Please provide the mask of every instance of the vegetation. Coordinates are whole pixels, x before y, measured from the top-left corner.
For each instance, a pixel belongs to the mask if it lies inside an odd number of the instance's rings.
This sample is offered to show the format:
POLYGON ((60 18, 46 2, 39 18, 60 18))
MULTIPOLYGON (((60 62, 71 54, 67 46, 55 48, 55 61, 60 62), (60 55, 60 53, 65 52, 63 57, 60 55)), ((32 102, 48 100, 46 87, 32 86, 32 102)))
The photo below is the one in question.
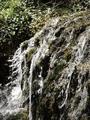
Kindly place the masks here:
POLYGON ((56 0, 57 1, 53 0, 29 0, 0 0, 0 20, 1 36, 0 41, 6 42, 8 38, 11 41, 14 36, 14 40, 21 41, 19 42, 26 40, 24 39, 29 39, 36 31, 40 30, 43 25, 44 25, 47 20, 53 16, 67 14, 72 12, 73 11, 78 11, 86 9, 90 7, 90 1, 86 0, 81 0, 81 3, 80 0, 58 0, 60 1, 56 0), (68 7, 67 5, 68 3, 68 7))
MULTIPOLYGON (((0 0, 0 57, 1 61, 3 59, 5 60, 3 60, 5 64, 1 64, 3 65, 0 67, 2 81, 4 82, 3 78, 4 76, 8 76, 8 74, 4 75, 2 74, 4 73, 8 73, 9 68, 8 67, 7 62, 6 62, 9 56, 12 55, 19 45, 22 42, 29 39, 38 31, 43 27, 46 21, 54 16, 61 16, 71 14, 71 13, 83 10, 89 9, 90 7, 90 0, 0 0)), ((70 58, 65 58, 68 59, 70 58)))

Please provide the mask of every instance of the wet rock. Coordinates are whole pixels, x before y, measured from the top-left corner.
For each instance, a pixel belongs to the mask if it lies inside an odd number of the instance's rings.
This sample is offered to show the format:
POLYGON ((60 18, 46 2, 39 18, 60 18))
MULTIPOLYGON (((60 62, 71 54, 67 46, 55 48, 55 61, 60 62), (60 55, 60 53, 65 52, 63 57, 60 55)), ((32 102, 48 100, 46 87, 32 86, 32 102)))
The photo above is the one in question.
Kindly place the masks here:
MULTIPOLYGON (((68 16, 61 18, 54 18, 46 24, 46 26, 38 33, 32 38, 31 39, 27 41, 22 43, 15 53, 12 60, 11 59, 12 64, 12 78, 14 81, 16 86, 12 87, 13 91, 17 89, 18 89, 17 93, 13 94, 10 93, 11 99, 12 100, 13 98, 13 101, 8 101, 8 105, 7 106, 12 110, 12 114, 10 115, 13 115, 13 106, 11 109, 11 103, 15 108, 15 110, 26 107, 28 111, 29 115, 29 120, 83 120, 84 117, 87 120, 89 119, 89 110, 90 102, 89 104, 90 98, 90 93, 89 91, 90 87, 89 83, 90 83, 90 47, 90 13, 87 11, 78 13, 72 15, 68 17, 68 16), (16 101, 20 101, 14 104, 15 99, 16 101), (18 98, 19 93, 20 95, 20 99, 18 98), (13 76, 14 73, 15 74, 16 72, 16 76, 13 76), (14 99, 13 97, 14 94, 14 99)), ((2 108, 3 111, 6 108, 2 108)), ((20 117, 16 119, 22 119, 20 117)))

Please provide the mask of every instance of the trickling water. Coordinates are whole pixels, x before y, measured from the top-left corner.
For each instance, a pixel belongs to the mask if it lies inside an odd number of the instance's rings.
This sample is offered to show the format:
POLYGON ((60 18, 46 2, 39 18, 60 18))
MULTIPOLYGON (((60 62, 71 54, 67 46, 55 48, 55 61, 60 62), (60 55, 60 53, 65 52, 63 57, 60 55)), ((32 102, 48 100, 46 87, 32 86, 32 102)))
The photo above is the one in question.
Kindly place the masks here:
POLYGON ((76 62, 79 64, 84 55, 86 45, 87 41, 87 36, 86 35, 85 33, 82 34, 85 34, 85 35, 81 35, 79 39, 78 37, 79 41, 78 44, 76 49, 77 49, 76 55, 74 56, 76 56, 75 61, 76 62))
MULTIPOLYGON (((73 38, 74 29, 70 30, 69 35, 65 34, 65 30, 59 34, 61 35, 57 37, 55 35, 58 29, 58 26, 59 18, 55 18, 57 19, 53 19, 49 26, 46 26, 38 33, 32 38, 30 40, 23 42, 15 53, 13 57, 10 61, 11 63, 10 67, 12 70, 12 75, 9 77, 12 79, 11 83, 10 83, 6 85, 4 90, 0 91, 5 102, 1 101, 0 108, 0 112, 4 115, 8 113, 11 114, 20 111, 20 109, 23 109, 23 104, 29 97, 29 120, 33 120, 32 108, 33 102, 32 96, 33 92, 32 87, 33 89, 33 81, 37 81, 39 88, 36 89, 35 93, 36 93, 42 97, 43 96, 44 82, 48 82, 47 79, 49 80, 48 77, 52 72, 52 77, 55 71, 55 74, 58 74, 59 68, 57 72, 53 69, 57 66, 53 66, 57 63, 62 65, 61 62, 62 60, 66 64, 67 64, 64 69, 63 67, 62 74, 60 70, 61 75, 57 81, 56 82, 54 77, 49 83, 51 84, 54 80, 54 87, 58 86, 57 87, 59 90, 59 85, 61 90, 59 96, 62 94, 63 95, 62 100, 58 105, 58 109, 61 110, 67 105, 68 98, 72 80, 72 77, 75 70, 75 67, 79 65, 82 61, 84 57, 84 54, 86 51, 88 39, 87 40, 89 33, 90 35, 90 29, 87 29, 86 31, 79 35, 78 39, 76 41, 78 42, 72 47, 72 51, 73 55, 71 57, 70 61, 68 62, 61 56, 57 54, 61 51, 63 55, 63 50, 67 48, 69 48, 70 42, 73 38), (47 55, 48 57, 51 53, 49 67, 47 71, 45 71, 47 74, 45 79, 44 81, 43 74, 42 76, 44 70, 42 64, 41 66, 42 59, 43 61, 47 55), (34 72, 37 66, 39 67, 39 71, 34 74, 34 72), (25 95, 24 92, 28 93, 30 95, 25 95), (51 45, 53 49, 53 52, 51 52, 51 45), (38 41, 38 45, 36 45, 37 39, 38 41), (63 39, 64 42, 61 42, 62 38, 63 39), (37 77, 34 75, 38 73, 37 77), (28 86, 25 86, 27 82, 28 86), (64 34, 66 35, 68 36, 64 36, 64 34), (60 45, 59 47, 59 43, 60 41, 60 45), (54 45, 58 44, 57 45, 57 46, 54 45), (6 111, 6 112, 3 111, 7 110, 6 111), (62 37, 67 37, 65 38, 62 37)), ((85 87, 81 96, 87 96, 86 87, 85 87)), ((70 25, 70 20, 62 24, 61 26, 65 26, 67 27, 69 23, 70 25)), ((64 119, 64 113, 60 115, 60 120, 64 119)), ((82 106, 82 101, 83 97, 82 97, 80 106, 82 106)), ((84 101, 85 104, 87 100, 87 97, 84 101)), ((47 95, 47 96, 51 96, 51 93, 47 95)), ((42 120, 44 120, 41 118, 36 118, 42 120)), ((53 88, 53 90, 49 92, 51 92, 56 88, 53 88)), ((48 84, 47 88, 50 85, 48 84)), ((48 90, 49 91, 50 87, 48 90)))
MULTIPOLYGON (((25 81, 28 81, 29 87, 29 120, 32 120, 32 111, 31 113, 32 103, 31 99, 32 93, 32 85, 33 73, 35 66, 39 63, 40 63, 41 60, 44 59, 45 56, 48 55, 49 51, 48 46, 49 48, 49 43, 48 39, 51 35, 51 38, 54 31, 52 29, 51 32, 48 33, 48 36, 44 37, 43 36, 43 41, 40 41, 40 45, 39 49, 37 46, 36 48, 34 47, 35 39, 44 31, 39 32, 35 37, 29 40, 22 43, 21 44, 17 51, 15 53, 13 57, 9 62, 11 62, 10 68, 12 69, 12 76, 8 77, 13 80, 10 82, 12 83, 7 84, 7 90, 5 87, 5 91, 3 91, 6 98, 5 97, 7 105, 6 104, 4 109, 2 105, 1 106, 2 109, 0 111, 4 115, 8 113, 11 114, 14 112, 17 112, 17 114, 19 109, 20 111, 20 107, 22 108, 23 103, 25 100, 24 95, 23 97, 23 92, 26 88, 25 85, 25 81), (30 67, 29 76, 25 75, 27 74, 27 67, 28 69, 27 62, 27 57, 26 57, 28 53, 33 50, 34 48, 36 52, 34 53, 33 54, 31 61, 30 67), (24 82, 24 84, 22 88, 21 87, 22 79, 24 82), (10 91, 9 95, 7 95, 8 93, 8 88, 10 91), (9 88, 9 86, 10 85, 13 87, 9 88), (5 110, 6 108, 6 112, 4 112, 5 110)), ((43 83, 43 78, 41 74, 42 74, 42 69, 41 67, 41 71, 39 76, 38 76, 40 80, 39 80, 38 84, 40 85, 40 89, 38 91, 39 95, 40 94, 42 93, 43 83)), ((56 21, 53 25, 57 23, 57 19, 56 21)), ((52 39, 53 42, 54 38, 54 36, 52 39)), ((3 104, 2 102, 1 104, 3 104)))

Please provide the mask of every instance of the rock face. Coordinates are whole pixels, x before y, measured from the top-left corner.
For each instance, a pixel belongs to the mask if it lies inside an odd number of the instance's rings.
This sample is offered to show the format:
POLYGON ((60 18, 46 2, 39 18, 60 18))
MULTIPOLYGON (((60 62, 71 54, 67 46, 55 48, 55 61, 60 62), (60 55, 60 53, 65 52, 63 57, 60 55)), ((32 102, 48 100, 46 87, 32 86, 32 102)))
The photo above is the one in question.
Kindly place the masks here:
POLYGON ((3 101, 7 100, 5 105, 2 100, 0 106, 0 111, 2 119, 9 120, 66 120, 89 120, 90 118, 90 61, 90 14, 89 10, 84 12, 77 13, 68 17, 54 18, 48 22, 46 24, 41 31, 34 36, 34 37, 27 41, 23 42, 15 53, 12 60, 11 59, 12 76, 9 76, 12 78, 12 82, 3 89, 0 94, 4 93, 3 94, 3 101), (5 90, 10 91, 9 94, 6 94, 5 90), (5 112, 3 111, 8 110, 5 112), (4 97, 7 96, 7 98, 4 97))

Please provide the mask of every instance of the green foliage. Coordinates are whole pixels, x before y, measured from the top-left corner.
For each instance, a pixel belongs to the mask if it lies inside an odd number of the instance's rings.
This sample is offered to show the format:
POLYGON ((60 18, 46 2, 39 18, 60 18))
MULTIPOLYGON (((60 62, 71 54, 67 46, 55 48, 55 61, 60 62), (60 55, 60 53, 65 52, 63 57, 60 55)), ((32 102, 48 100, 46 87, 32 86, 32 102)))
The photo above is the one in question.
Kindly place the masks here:
POLYGON ((31 36, 31 32, 29 26, 31 22, 31 17, 27 11, 28 10, 24 8, 26 7, 22 4, 24 3, 19 1, 21 0, 10 0, 9 2, 9 0, 4 3, 3 0, 0 2, 2 3, 0 14, 1 15, 0 18, 0 31, 1 35, 0 40, 0 44, 7 43, 8 45, 13 43, 12 42, 16 43, 14 42, 17 41, 16 44, 16 45, 25 40, 25 39, 29 39, 31 36), (4 8, 3 6, 2 8, 3 4, 5 4, 4 8))
POLYGON ((71 7, 74 12, 80 11, 83 10, 90 9, 90 0, 73 0, 75 1, 72 0, 71 7))
POLYGON ((14 9, 18 6, 20 6, 20 0, 4 0, 6 1, 2 0, 0 2, 0 14, 4 17, 6 18, 12 15, 14 11, 14 9))
POLYGON ((54 16, 60 16, 71 13, 72 9, 74 11, 79 11, 85 9, 89 7, 90 3, 88 0, 82 1, 84 0, 79 1, 75 0, 76 1, 69 0, 71 1, 65 0, 60 0, 60 2, 57 1, 59 0, 56 0, 56 2, 53 0, 52 1, 48 0, 30 0, 0 0, 0 33, 1 35, 0 40, 0 44, 6 43, 11 44, 9 43, 13 40, 14 41, 20 42, 19 43, 27 39, 28 39, 34 34, 38 31, 40 30, 47 20, 54 16), (68 3, 68 7, 67 5, 66 3, 68 3))

